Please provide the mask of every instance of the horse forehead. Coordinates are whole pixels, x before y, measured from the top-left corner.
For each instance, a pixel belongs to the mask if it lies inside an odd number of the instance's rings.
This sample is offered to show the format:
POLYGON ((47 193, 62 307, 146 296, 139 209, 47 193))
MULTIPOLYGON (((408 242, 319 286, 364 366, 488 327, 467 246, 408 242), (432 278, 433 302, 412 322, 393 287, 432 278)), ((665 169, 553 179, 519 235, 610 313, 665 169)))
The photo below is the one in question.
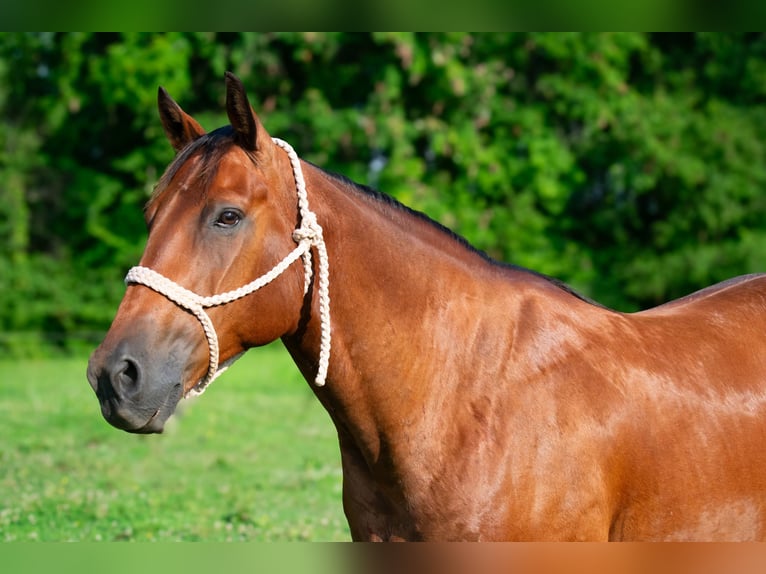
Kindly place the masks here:
POLYGON ((208 187, 208 194, 213 195, 222 191, 235 191, 242 192, 261 182, 268 185, 268 174, 257 168, 253 160, 244 151, 237 147, 233 147, 230 151, 223 155, 219 160, 208 187))
POLYGON ((212 201, 240 200, 251 197, 253 190, 266 190, 271 183, 249 155, 237 146, 232 146, 228 151, 216 156, 199 153, 190 157, 187 161, 173 171, 167 182, 161 181, 155 194, 149 201, 146 208, 147 222, 156 222, 156 216, 177 219, 186 215, 193 215, 212 201))
POLYGON ((230 174, 243 176, 252 172, 255 165, 253 159, 243 150, 238 146, 231 146, 226 152, 222 154, 218 160, 217 174, 230 174))

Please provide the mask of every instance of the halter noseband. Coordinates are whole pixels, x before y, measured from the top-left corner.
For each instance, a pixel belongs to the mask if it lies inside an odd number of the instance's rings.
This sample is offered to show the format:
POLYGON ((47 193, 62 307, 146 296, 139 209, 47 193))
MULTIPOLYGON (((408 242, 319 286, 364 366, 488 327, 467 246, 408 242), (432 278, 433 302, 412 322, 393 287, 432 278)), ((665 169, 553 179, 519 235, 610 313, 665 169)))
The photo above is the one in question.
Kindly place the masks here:
POLYGON ((331 339, 329 301, 329 266, 326 247, 316 216, 309 208, 306 188, 299 159, 293 148, 286 142, 274 137, 272 141, 286 152, 290 160, 296 185, 301 224, 293 233, 292 237, 298 243, 297 247, 265 274, 240 288, 220 294, 204 297, 186 289, 170 279, 147 267, 137 266, 130 269, 125 279, 126 284, 142 284, 163 295, 170 300, 195 315, 202 325, 209 347, 209 366, 206 376, 185 394, 194 396, 200 394, 241 355, 234 356, 219 367, 219 351, 218 338, 213 324, 205 308, 226 304, 253 293, 278 277, 299 258, 303 260, 305 276, 304 295, 308 292, 312 277, 311 247, 316 247, 319 265, 318 280, 319 305, 321 324, 321 337, 319 358, 315 384, 320 387, 325 384, 329 362, 331 339))

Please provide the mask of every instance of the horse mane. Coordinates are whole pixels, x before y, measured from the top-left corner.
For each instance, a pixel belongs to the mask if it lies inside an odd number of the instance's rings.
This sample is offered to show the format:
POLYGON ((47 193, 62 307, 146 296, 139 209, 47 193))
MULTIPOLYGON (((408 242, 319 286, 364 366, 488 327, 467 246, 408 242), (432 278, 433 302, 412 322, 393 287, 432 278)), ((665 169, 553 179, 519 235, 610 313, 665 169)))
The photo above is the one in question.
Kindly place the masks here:
POLYGON ((365 185, 356 182, 344 175, 324 169, 310 162, 307 162, 327 175, 355 191, 384 205, 412 216, 435 228, 445 235, 447 239, 457 243, 470 252, 480 256, 483 260, 491 265, 505 270, 529 274, 547 281, 556 287, 582 301, 601 308, 609 309, 603 305, 583 295, 561 280, 527 268, 495 259, 484 251, 474 246, 466 239, 449 228, 420 211, 411 208, 400 202, 390 195, 365 185))
MULTIPOLYGON (((205 134, 194 140, 178 152, 157 183, 145 207, 146 212, 167 188, 179 170, 184 165, 196 154, 201 150, 200 173, 202 194, 206 193, 207 188, 217 172, 221 157, 235 144, 234 129, 228 125, 205 134)), ((245 151, 255 162, 252 152, 245 151)))
MULTIPOLYGON (((581 294, 562 281, 539 272, 516 265, 496 260, 482 250, 475 247, 462 236, 420 211, 410 208, 389 195, 373 188, 356 182, 344 175, 327 170, 310 162, 306 162, 346 187, 381 204, 409 215, 435 228, 445 235, 447 239, 457 243, 468 251, 477 255, 491 265, 506 270, 530 274, 546 281, 565 292, 583 301, 598 307, 607 308, 599 303, 581 294)), ((156 185, 146 205, 145 210, 149 208, 167 188, 181 167, 200 150, 202 155, 200 163, 201 191, 205 194, 209 183, 216 174, 220 158, 236 143, 233 127, 224 126, 201 136, 190 143, 176 155, 156 185)), ((254 163, 256 158, 247 151, 254 163)))

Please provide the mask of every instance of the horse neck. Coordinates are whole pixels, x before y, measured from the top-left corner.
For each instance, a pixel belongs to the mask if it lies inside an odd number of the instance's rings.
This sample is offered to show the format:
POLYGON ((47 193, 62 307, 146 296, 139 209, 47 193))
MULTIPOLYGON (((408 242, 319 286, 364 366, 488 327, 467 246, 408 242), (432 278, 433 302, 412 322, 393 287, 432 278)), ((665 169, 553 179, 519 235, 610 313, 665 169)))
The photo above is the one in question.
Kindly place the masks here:
MULTIPOLYGON (((327 385, 314 391, 340 427, 350 429, 349 433, 363 442, 368 456, 375 459, 383 434, 396 431, 381 413, 394 413, 404 421, 409 411, 422 408, 424 396, 440 392, 436 385, 445 384, 444 368, 447 361, 460 362, 462 340, 455 335, 470 339, 478 336, 477 310, 465 305, 468 300, 487 300, 498 295, 498 271, 480 255, 462 245, 434 225, 402 208, 373 197, 307 164, 305 170, 311 206, 322 226, 329 256, 332 337, 332 347, 327 385)), ((282 339, 308 381, 312 381, 315 372, 320 334, 318 299, 315 292, 309 315, 298 332, 282 339)))

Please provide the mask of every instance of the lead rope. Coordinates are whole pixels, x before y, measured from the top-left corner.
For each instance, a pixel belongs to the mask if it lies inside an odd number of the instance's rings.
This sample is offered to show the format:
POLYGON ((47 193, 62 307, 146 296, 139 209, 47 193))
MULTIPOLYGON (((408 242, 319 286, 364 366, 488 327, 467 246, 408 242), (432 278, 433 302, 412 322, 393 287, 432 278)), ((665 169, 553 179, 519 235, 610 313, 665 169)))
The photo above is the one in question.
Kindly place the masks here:
POLYGON ((313 276, 311 254, 311 247, 316 248, 318 256, 318 287, 321 333, 319 359, 315 383, 319 388, 325 384, 329 363, 331 344, 329 281, 329 262, 321 228, 314 213, 309 208, 307 193, 299 158, 293 148, 286 141, 272 137, 273 142, 284 150, 290 159, 296 186, 301 224, 293 233, 292 237, 298 243, 297 247, 266 273, 253 281, 237 289, 220 294, 204 297, 186 289, 170 279, 147 267, 137 266, 130 269, 125 279, 125 284, 142 284, 163 295, 176 304, 190 311, 200 321, 209 346, 209 366, 206 376, 187 392, 187 396, 201 395, 208 385, 225 371, 239 356, 234 357, 219 367, 219 347, 217 333, 205 308, 229 303, 252 293, 276 279, 300 257, 304 266, 304 296, 308 291, 313 276))

